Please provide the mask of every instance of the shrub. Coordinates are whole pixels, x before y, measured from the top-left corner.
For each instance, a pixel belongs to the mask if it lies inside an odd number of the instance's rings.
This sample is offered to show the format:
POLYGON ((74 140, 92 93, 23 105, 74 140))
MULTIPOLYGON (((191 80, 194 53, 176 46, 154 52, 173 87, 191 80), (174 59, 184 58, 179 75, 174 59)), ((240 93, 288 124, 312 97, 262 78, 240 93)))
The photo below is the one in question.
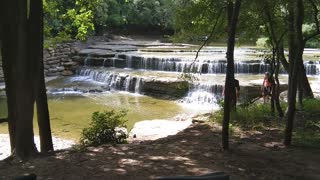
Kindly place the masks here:
POLYGON ((89 146, 97 146, 103 144, 109 143, 114 144, 125 143, 128 135, 127 131, 125 127, 125 121, 126 123, 125 117, 127 113, 126 111, 122 111, 116 112, 112 110, 113 111, 95 112, 92 115, 92 120, 90 124, 90 127, 83 129, 82 134, 80 140, 80 145, 84 147, 89 146))
POLYGON ((320 99, 304 99, 303 104, 303 109, 308 113, 319 113, 320 109, 320 99))
MULTIPOLYGON (((270 105, 268 104, 252 104, 254 105, 244 107, 238 106, 235 112, 231 112, 230 124, 233 124, 234 126, 238 126, 245 129, 258 129, 264 126, 264 122, 265 123, 274 118, 271 113, 270 105)), ((211 118, 214 121, 218 123, 222 123, 223 115, 223 108, 221 108, 221 109, 213 114, 211 118)))

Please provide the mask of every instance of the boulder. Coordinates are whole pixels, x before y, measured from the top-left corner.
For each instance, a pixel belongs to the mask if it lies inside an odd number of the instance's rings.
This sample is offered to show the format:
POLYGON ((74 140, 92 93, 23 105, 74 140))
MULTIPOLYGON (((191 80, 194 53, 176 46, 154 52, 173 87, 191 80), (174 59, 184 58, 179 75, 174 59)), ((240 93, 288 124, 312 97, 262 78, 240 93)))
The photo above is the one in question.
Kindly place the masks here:
POLYGON ((187 81, 177 80, 170 81, 168 80, 156 80, 152 79, 154 80, 145 80, 143 83, 143 85, 142 92, 147 95, 164 97, 168 97, 179 98, 184 97, 187 93, 189 89, 189 84, 187 81))

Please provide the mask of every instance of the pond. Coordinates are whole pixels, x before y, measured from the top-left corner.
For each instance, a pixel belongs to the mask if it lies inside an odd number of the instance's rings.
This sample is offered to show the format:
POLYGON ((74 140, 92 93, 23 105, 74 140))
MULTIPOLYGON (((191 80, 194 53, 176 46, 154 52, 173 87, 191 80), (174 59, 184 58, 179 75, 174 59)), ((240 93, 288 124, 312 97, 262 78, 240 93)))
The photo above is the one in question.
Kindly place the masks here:
MULTIPOLYGON (((88 126, 90 122, 92 113, 96 111, 113 110, 127 110, 127 125, 129 130, 132 128, 135 122, 144 120, 163 119, 171 119, 181 114, 190 115, 201 112, 206 112, 211 108, 206 108, 205 110, 190 108, 177 101, 168 100, 151 97, 138 94, 118 91, 107 91, 96 93, 86 93, 68 90, 71 87, 75 88, 76 87, 84 89, 87 88, 93 88, 101 86, 101 83, 87 80, 85 78, 73 77, 68 77, 66 78, 58 78, 47 83, 47 88, 57 90, 48 94, 48 99, 52 131, 54 136, 75 140, 79 139, 82 129, 88 126)), ((4 96, 0 97, 0 117, 6 117, 7 110, 6 107, 6 100, 4 96)), ((2 123, 0 126, 0 134, 8 132, 6 124, 2 123)), ((37 127, 36 118, 34 123, 36 135, 38 130, 37 127)), ((215 109, 213 105, 211 109, 215 109)))

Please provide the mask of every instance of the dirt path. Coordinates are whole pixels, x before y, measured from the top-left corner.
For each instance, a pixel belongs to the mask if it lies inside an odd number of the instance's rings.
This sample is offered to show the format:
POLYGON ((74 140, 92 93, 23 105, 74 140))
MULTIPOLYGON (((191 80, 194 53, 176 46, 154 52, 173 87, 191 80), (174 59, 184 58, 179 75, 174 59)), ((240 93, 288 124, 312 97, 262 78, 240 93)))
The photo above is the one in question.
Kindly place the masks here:
POLYGON ((63 151, 47 157, 38 158, 27 163, 21 164, 11 164, 7 162, 0 162, 0 179, 7 179, 27 172, 37 174, 39 179, 152 179, 159 176, 168 175, 196 175, 209 172, 223 171, 231 176, 232 179, 320 179, 320 149, 308 149, 296 147, 288 148, 282 148, 277 141, 282 133, 275 129, 263 132, 252 133, 244 134, 240 137, 233 137, 231 141, 231 151, 225 152, 221 151, 219 143, 221 139, 219 128, 213 128, 207 125, 194 125, 189 128, 181 132, 176 135, 154 141, 145 142, 137 144, 120 145, 115 147, 105 145, 97 148, 89 148, 85 152, 63 151))

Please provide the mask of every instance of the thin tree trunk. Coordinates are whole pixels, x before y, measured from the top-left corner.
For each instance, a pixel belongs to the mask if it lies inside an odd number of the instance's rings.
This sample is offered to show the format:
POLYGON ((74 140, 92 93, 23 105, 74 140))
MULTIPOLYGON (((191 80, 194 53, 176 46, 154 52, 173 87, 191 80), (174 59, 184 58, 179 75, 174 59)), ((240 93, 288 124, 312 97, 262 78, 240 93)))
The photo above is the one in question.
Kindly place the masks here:
MULTIPOLYGON (((303 92, 303 96, 309 98, 314 98, 313 92, 306 74, 306 72, 305 68, 303 64, 303 58, 302 60, 298 62, 299 69, 299 73, 300 75, 298 81, 302 88, 303 92)), ((289 64, 286 59, 284 54, 284 50, 282 42, 280 48, 279 46, 280 52, 280 60, 284 68, 288 73, 289 75, 289 64)), ((303 48, 298 52, 303 54, 304 48, 305 46, 303 40, 302 42, 303 48)))
POLYGON ((230 115, 231 105, 232 103, 230 102, 232 98, 235 94, 235 88, 233 87, 234 79, 234 50, 235 40, 236 28, 238 20, 240 9, 241 4, 241 0, 236 0, 235 4, 229 0, 228 3, 227 9, 228 13, 228 35, 227 56, 227 69, 225 86, 224 101, 224 112, 222 128, 222 146, 224 150, 228 150, 229 148, 229 125, 230 115))
POLYGON ((302 0, 290 0, 289 3, 289 71, 290 69, 289 76, 288 102, 288 108, 286 118, 286 123, 285 134, 284 145, 288 146, 291 145, 292 139, 292 132, 296 109, 296 102, 297 84, 299 69, 298 71, 299 65, 299 61, 302 61, 302 55, 301 51, 303 44, 302 32, 303 14, 304 16, 303 7, 304 9, 302 0))
POLYGON ((41 152, 53 151, 53 147, 51 131, 49 113, 47 99, 46 89, 44 77, 43 52, 43 11, 42 0, 30 0, 30 6, 30 32, 29 37, 32 37, 30 44, 32 55, 30 61, 34 61, 34 68, 35 76, 33 85, 37 110, 39 131, 40 139, 40 146, 41 152))
POLYGON ((283 113, 284 114, 280 104, 280 98, 279 100, 280 92, 280 82, 278 77, 279 73, 280 66, 280 62, 279 58, 280 59, 279 51, 278 47, 280 46, 277 46, 276 64, 275 73, 275 85, 274 90, 275 88, 275 93, 274 98, 275 96, 275 102, 276 108, 278 112, 279 117, 283 117, 283 113))

